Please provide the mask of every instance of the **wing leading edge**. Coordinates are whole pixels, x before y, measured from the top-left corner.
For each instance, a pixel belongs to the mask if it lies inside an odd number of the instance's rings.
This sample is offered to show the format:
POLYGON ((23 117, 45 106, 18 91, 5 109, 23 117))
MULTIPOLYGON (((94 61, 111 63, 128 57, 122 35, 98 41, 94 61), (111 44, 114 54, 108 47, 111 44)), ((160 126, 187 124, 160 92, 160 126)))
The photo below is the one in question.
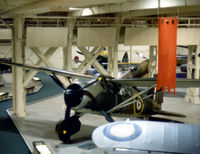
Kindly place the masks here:
MULTIPOLYGON (((94 77, 77 73, 60 69, 48 67, 42 67, 34 65, 30 65, 17 63, 2 61, 0 61, 0 64, 4 64, 5 65, 21 67, 29 70, 31 69, 43 72, 50 73, 54 73, 60 75, 71 77, 86 79, 93 79, 94 77)), ((118 84, 130 86, 150 87, 158 82, 156 78, 133 78, 131 79, 111 79, 111 82, 118 84)), ((176 87, 181 88, 196 87, 200 87, 200 80, 196 79, 177 79, 176 82, 176 87)))
MULTIPOLYGON (((123 85, 132 86, 149 87, 157 83, 157 78, 134 78, 132 79, 122 79, 118 80, 116 79, 112 79, 112 83, 113 81, 114 83, 123 85)), ((200 80, 196 79, 176 79, 176 87, 179 88, 183 88, 196 87, 200 87, 200 80)))
POLYGON ((48 73, 54 73, 59 75, 63 75, 65 76, 85 79, 91 79, 94 77, 87 75, 85 75, 81 74, 68 71, 60 69, 48 67, 44 67, 29 65, 17 63, 10 62, 0 61, 0 63, 5 65, 14 66, 21 67, 29 70, 32 69, 30 70, 35 70, 48 73))

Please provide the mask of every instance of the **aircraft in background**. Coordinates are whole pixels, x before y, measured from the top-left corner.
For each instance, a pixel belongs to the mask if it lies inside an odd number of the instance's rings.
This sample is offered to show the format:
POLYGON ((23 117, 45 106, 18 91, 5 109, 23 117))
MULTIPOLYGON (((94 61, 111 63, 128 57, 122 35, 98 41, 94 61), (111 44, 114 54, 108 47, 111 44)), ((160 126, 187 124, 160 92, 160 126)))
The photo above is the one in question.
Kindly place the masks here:
MULTIPOLYGON (((115 79, 109 76, 100 75, 98 76, 93 76, 85 75, 63 70, 59 69, 27 65, 16 63, 0 61, 0 65, 1 64, 12 66, 22 67, 29 70, 32 69, 39 71, 50 73, 52 74, 51 76, 56 83, 63 88, 64 92, 64 98, 66 106, 67 106, 64 119, 56 124, 56 131, 60 139, 65 143, 70 143, 70 137, 76 133, 80 130, 81 123, 79 119, 81 116, 87 113, 98 114, 103 115, 107 121, 112 122, 113 120, 111 116, 121 116, 125 117, 136 116, 148 118, 152 115, 157 114, 173 116, 181 117, 185 117, 185 115, 178 113, 164 111, 160 108, 163 102, 163 91, 156 91, 156 79, 142 78, 146 73, 143 68, 144 64, 147 64, 147 59, 144 62, 134 68, 130 74, 126 74, 120 79, 115 79), (76 78, 83 79, 77 82, 71 83, 67 88, 62 84, 55 75, 55 74, 67 76, 70 81, 69 77, 70 78, 76 78), (71 115, 71 110, 75 111, 74 115, 71 115), (142 88, 139 87, 146 87, 142 88)), ((176 87, 200 87, 200 80, 191 80, 183 79, 181 80, 177 80, 176 87)))
MULTIPOLYGON (((131 68, 135 67, 138 64, 134 63, 130 63, 129 61, 128 54, 126 51, 123 56, 121 62, 119 59, 118 62, 118 67, 120 70, 121 71, 126 71, 131 68)), ((108 51, 104 49, 96 59, 104 68, 105 69, 107 69, 108 63, 108 51)), ((93 74, 93 75, 97 73, 98 73, 97 70, 92 67, 92 68, 88 70, 89 73, 87 74, 93 74)), ((79 54, 82 55, 84 54, 80 51, 75 51, 79 54)), ((76 55, 74 58, 75 60, 76 55)), ((82 61, 77 61, 80 62, 82 61)))
MULTIPOLYGON (((2 64, 0 64, 0 74, 3 74, 5 72, 11 72, 12 68, 11 70, 11 66, 2 64)), ((12 59, 10 58, 0 58, 0 61, 11 62, 12 62, 12 59)))

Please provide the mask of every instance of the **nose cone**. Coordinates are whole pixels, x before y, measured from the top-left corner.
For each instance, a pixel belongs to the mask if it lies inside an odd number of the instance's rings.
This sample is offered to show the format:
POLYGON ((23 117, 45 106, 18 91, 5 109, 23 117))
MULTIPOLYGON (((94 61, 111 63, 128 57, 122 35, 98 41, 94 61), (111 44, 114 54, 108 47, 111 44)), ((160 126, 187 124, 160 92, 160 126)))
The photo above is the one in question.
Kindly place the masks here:
POLYGON ((67 106, 73 107, 77 106, 81 103, 83 96, 83 90, 81 90, 81 86, 77 84, 73 84, 69 86, 65 92, 64 95, 65 102, 67 106))

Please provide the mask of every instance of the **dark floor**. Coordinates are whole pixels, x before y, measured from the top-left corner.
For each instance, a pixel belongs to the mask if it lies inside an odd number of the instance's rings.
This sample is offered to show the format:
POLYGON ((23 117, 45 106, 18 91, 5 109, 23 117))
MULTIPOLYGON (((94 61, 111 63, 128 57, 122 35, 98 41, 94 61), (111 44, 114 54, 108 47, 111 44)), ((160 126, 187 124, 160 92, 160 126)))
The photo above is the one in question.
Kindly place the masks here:
MULTIPOLYGON (((8 115, 6 111, 8 109, 12 107, 12 100, 6 100, 8 101, 4 101, 0 102, 0 154, 16 154, 20 153, 21 154, 25 154, 30 153, 30 152, 21 136, 16 128, 14 124, 8 115)), ((57 85, 49 76, 44 73, 38 73, 37 76, 42 80, 43 88, 37 93, 29 95, 26 98, 28 103, 42 99, 62 93, 62 89, 59 87, 57 85)))

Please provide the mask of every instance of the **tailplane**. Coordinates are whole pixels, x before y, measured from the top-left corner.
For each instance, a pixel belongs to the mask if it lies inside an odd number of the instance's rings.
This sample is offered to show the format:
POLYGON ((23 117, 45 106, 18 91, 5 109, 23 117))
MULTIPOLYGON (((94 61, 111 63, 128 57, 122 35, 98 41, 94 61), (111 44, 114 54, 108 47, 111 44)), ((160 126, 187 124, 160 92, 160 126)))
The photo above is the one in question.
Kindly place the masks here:
POLYGON ((154 110, 154 114, 158 114, 168 116, 182 117, 186 117, 186 115, 178 113, 166 111, 160 110, 154 110))

